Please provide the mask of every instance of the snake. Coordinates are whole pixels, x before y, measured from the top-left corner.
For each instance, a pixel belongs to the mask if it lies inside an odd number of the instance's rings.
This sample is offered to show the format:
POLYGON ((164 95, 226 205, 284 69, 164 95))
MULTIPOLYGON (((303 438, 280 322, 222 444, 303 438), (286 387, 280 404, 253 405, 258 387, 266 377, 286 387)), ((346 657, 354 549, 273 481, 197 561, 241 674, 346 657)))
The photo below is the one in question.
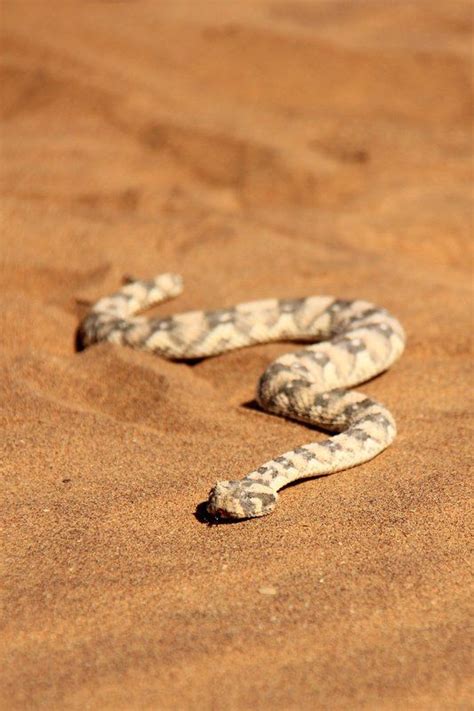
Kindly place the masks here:
POLYGON ((137 312, 178 295, 182 292, 182 279, 178 274, 164 273, 152 279, 129 279, 117 292, 94 303, 80 324, 78 334, 83 348, 104 341, 150 352, 174 361, 187 361, 205 358, 256 344, 280 341, 297 341, 303 347, 279 357, 270 363, 259 379, 256 392, 257 403, 264 411, 308 424, 329 434, 326 439, 305 444, 271 459, 240 479, 217 482, 210 491, 205 507, 208 522, 216 523, 238 521, 266 515, 275 509, 281 488, 298 480, 334 473, 369 461, 388 447, 397 435, 394 417, 385 406, 351 387, 368 380, 388 369, 402 355, 406 340, 404 329, 396 318, 386 310, 364 300, 346 300, 328 296, 257 300, 212 310, 195 310, 164 317, 145 317, 137 312))

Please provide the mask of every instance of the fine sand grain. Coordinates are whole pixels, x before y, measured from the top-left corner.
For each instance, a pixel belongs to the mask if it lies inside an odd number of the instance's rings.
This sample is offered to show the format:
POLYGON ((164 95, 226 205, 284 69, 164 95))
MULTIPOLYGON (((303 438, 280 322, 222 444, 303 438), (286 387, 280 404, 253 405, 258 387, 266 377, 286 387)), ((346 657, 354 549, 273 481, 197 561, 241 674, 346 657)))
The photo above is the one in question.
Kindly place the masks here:
POLYGON ((472 314, 470 243, 472 237, 471 4, 463 1, 223 1, 47 2, 43 0, 3 0, 1 12, 1 164, 0 463, 3 481, 4 621, 0 657, 5 710, 91 711, 220 709, 469 709, 468 516, 470 341, 472 314), (362 467, 288 488, 272 516, 234 525, 207 527, 193 515, 216 479, 239 478, 267 459, 322 434, 261 412, 253 405, 255 382, 267 363, 291 345, 264 345, 186 366, 106 344, 75 352, 75 331, 90 302, 116 289, 124 275, 149 276, 162 271, 182 272, 187 290, 177 301, 155 308, 155 314, 226 305, 254 298, 331 294, 369 299, 392 310, 406 327, 409 344, 403 358, 388 372, 364 387, 396 416, 400 432, 392 448, 362 467))

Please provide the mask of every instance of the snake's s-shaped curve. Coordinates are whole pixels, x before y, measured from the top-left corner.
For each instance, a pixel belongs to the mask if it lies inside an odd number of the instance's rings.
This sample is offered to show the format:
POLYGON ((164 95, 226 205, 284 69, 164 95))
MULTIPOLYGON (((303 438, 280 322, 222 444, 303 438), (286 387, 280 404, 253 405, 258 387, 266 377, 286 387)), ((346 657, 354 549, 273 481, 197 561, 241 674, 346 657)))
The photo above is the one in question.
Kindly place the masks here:
POLYGON ((240 480, 218 482, 210 492, 207 507, 208 515, 214 520, 235 520, 262 516, 274 510, 280 488, 296 480, 346 469, 372 459, 392 442, 396 433, 395 422, 390 412, 382 405, 360 393, 346 389, 367 380, 387 369, 403 353, 405 334, 399 322, 385 310, 363 300, 346 301, 327 296, 314 296, 296 299, 271 299, 242 303, 230 308, 208 311, 194 311, 163 318, 149 318, 133 315, 139 310, 177 295, 182 291, 181 277, 171 274, 162 274, 154 279, 133 281, 111 296, 99 300, 81 324, 80 335, 84 347, 103 340, 152 352, 169 359, 180 360, 202 358, 258 343, 287 340, 308 340, 315 344, 282 356, 271 363, 261 377, 257 389, 257 400, 264 410, 315 425, 338 434, 323 441, 306 444, 272 459, 240 480))

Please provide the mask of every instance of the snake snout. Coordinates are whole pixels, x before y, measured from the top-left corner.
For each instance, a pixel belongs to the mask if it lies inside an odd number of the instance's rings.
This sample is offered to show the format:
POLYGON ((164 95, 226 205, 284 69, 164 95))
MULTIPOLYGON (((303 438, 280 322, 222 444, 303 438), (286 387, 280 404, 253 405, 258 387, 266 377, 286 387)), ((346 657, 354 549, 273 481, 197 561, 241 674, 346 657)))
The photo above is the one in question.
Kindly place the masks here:
POLYGON ((272 512, 278 500, 278 494, 270 487, 257 481, 245 480, 218 482, 210 493, 207 508, 207 513, 216 520, 241 520, 265 515, 272 512))

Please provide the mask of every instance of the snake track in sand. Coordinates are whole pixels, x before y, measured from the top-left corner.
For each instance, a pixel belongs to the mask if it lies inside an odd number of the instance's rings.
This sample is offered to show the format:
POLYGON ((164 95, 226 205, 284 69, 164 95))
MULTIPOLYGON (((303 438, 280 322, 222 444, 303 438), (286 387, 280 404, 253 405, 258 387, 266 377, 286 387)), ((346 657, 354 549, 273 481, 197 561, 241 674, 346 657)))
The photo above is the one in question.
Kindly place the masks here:
POLYGON ((296 299, 268 299, 239 304, 233 307, 209 311, 192 311, 164 318, 149 318, 134 315, 137 311, 177 295, 183 290, 179 275, 163 274, 154 279, 132 281, 114 294, 98 301, 81 324, 79 332, 83 346, 105 341, 153 352, 168 359, 181 360, 203 358, 258 343, 288 340, 308 340, 312 345, 282 356, 270 364, 260 378, 257 389, 257 401, 266 411, 311 424, 338 434, 323 441, 306 444, 266 462, 240 480, 218 482, 210 492, 207 507, 208 516, 214 521, 245 519, 269 514, 277 504, 279 488, 300 479, 335 472, 366 462, 384 450, 395 439, 396 427, 392 415, 384 406, 360 393, 347 388, 365 381, 386 370, 402 353, 405 343, 405 334, 399 322, 384 309, 362 300, 345 301, 326 296, 313 296, 296 299))

